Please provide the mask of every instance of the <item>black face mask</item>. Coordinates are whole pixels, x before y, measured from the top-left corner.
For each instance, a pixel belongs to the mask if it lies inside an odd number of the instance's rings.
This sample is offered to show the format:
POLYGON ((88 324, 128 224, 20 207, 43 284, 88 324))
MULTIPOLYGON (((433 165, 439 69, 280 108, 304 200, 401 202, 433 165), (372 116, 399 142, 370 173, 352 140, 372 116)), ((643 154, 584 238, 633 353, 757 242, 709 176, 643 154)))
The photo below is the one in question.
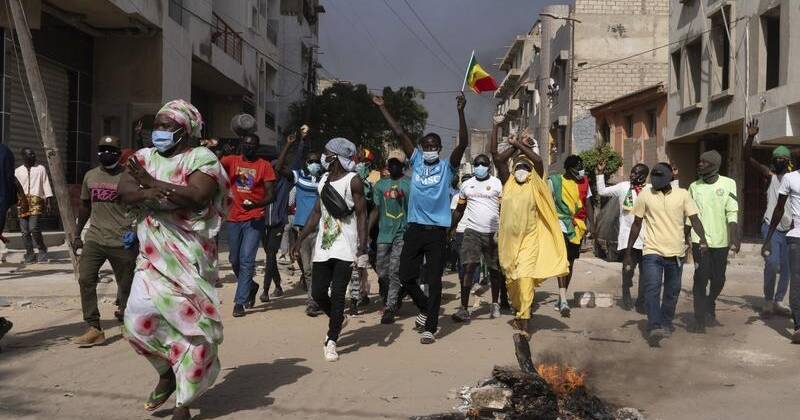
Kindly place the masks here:
POLYGON ((773 160, 771 166, 772 171, 776 174, 782 174, 786 172, 788 167, 788 161, 782 159, 780 160, 773 160))
POLYGON ((104 167, 108 168, 112 167, 118 163, 121 155, 121 152, 102 152, 98 154, 98 160, 104 167))
POLYGON ((249 160, 255 160, 258 148, 258 147, 254 145, 243 145, 242 148, 242 152, 243 156, 249 160))
POLYGON ((394 178, 399 178, 403 176, 404 170, 403 164, 396 162, 393 161, 388 163, 387 168, 391 177, 394 178))
POLYGON ((630 177, 630 182, 635 185, 643 185, 645 182, 647 177, 647 173, 632 173, 630 177))

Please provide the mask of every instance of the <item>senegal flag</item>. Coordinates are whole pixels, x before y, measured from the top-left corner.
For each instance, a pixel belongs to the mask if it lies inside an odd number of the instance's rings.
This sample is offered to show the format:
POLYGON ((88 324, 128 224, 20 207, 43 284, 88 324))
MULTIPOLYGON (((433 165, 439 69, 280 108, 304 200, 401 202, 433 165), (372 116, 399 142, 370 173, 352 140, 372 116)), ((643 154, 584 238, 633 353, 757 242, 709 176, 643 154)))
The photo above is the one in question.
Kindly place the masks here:
POLYGON ((477 94, 489 91, 493 91, 497 89, 497 84, 493 77, 491 76, 477 63, 474 50, 473 50, 467 69, 465 77, 464 85, 462 85, 462 92, 467 84, 477 94))

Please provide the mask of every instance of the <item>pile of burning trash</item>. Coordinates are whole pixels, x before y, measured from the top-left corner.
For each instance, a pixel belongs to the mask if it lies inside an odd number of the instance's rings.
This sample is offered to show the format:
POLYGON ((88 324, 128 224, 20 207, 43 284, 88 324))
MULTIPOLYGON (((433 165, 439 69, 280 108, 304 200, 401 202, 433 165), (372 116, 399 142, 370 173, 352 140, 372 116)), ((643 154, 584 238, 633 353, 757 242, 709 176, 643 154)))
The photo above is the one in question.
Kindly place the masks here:
POLYGON ((528 340, 518 333, 514 338, 517 357, 520 368, 494 367, 491 378, 483 381, 474 387, 463 387, 459 394, 462 403, 454 412, 414 417, 415 420, 464 420, 515 419, 570 420, 588 419, 597 420, 643 420, 644 418, 638 410, 631 408, 617 408, 589 393, 585 385, 586 373, 559 363, 544 363, 534 366, 531 360, 528 340))

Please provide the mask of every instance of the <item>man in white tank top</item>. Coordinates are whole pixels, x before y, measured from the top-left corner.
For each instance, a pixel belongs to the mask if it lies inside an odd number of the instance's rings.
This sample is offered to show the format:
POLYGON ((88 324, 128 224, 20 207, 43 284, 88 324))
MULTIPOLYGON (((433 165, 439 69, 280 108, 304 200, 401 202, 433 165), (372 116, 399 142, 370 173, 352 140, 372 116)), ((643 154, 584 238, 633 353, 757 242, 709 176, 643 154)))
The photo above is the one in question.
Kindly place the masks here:
POLYGON ((301 233, 293 250, 293 254, 299 254, 299 244, 314 231, 318 231, 316 238, 313 256, 312 279, 312 297, 319 307, 329 318, 328 333, 324 341, 323 353, 326 361, 338 361, 336 343, 345 321, 344 312, 346 291, 351 278, 354 265, 358 268, 364 268, 368 265, 367 246, 367 211, 362 180, 356 175, 354 158, 356 151, 355 145, 345 138, 334 138, 326 144, 324 153, 321 158, 321 163, 328 172, 321 177, 318 187, 319 197, 301 233))
MULTIPOLYGON (((764 273, 764 293, 765 303, 762 309, 762 315, 768 317, 775 313, 784 316, 791 316, 791 310, 782 302, 788 290, 790 281, 789 258, 789 249, 786 235, 792 224, 792 214, 787 201, 784 213, 771 238, 771 254, 765 258, 764 273), (776 278, 778 279, 776 288, 776 278)), ((761 225, 762 238, 766 238, 773 213, 778 200, 778 190, 784 175, 788 172, 791 161, 791 152, 786 146, 779 146, 773 150, 770 165, 765 165, 752 157, 752 147, 755 136, 759 133, 758 120, 753 120, 748 125, 748 137, 744 147, 743 156, 744 161, 759 172, 765 180, 769 179, 769 185, 767 191, 767 205, 761 225)))

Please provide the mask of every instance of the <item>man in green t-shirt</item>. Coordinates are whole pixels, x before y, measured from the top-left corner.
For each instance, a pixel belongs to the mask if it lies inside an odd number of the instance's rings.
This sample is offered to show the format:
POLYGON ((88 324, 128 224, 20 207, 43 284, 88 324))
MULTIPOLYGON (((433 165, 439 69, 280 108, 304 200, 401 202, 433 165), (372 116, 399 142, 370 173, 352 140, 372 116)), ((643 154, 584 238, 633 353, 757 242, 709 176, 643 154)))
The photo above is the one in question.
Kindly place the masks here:
POLYGON ((379 180, 373 187, 373 199, 374 207, 370 214, 369 223, 369 232, 378 223, 376 269, 379 277, 380 293, 385 305, 381 323, 390 324, 394 322, 394 317, 399 305, 402 286, 399 276, 399 268, 400 256, 404 242, 403 238, 406 228, 406 217, 410 183, 409 178, 404 176, 406 156, 401 150, 394 150, 388 154, 387 165, 389 176, 379 180))
MULTIPOLYGON (((692 249, 695 266, 693 291, 695 319, 696 323, 691 330, 697 333, 704 333, 707 322, 716 323, 715 302, 723 289, 726 278, 726 271, 729 249, 735 253, 739 251, 737 186, 734 180, 720 175, 721 155, 714 149, 701 154, 697 167, 700 178, 690 185, 689 192, 699 211, 699 217, 705 230, 709 251, 701 256, 698 234, 692 232, 692 249)), ((692 228, 687 226, 687 230, 692 228)))
POLYGON ((114 313, 117 319, 122 320, 129 295, 138 253, 138 249, 133 238, 133 220, 117 197, 117 187, 124 171, 124 163, 120 162, 121 152, 119 139, 112 136, 102 136, 98 145, 98 158, 101 165, 87 172, 84 178, 81 191, 81 205, 73 245, 74 251, 83 250, 79 262, 79 282, 83 315, 90 328, 82 335, 72 341, 80 346, 87 347, 105 344, 105 336, 100 325, 100 315, 97 303, 97 288, 100 267, 107 261, 111 264, 117 284, 117 304, 119 309, 114 313), (91 216, 91 223, 85 235, 85 245, 81 238, 81 232, 91 216))

